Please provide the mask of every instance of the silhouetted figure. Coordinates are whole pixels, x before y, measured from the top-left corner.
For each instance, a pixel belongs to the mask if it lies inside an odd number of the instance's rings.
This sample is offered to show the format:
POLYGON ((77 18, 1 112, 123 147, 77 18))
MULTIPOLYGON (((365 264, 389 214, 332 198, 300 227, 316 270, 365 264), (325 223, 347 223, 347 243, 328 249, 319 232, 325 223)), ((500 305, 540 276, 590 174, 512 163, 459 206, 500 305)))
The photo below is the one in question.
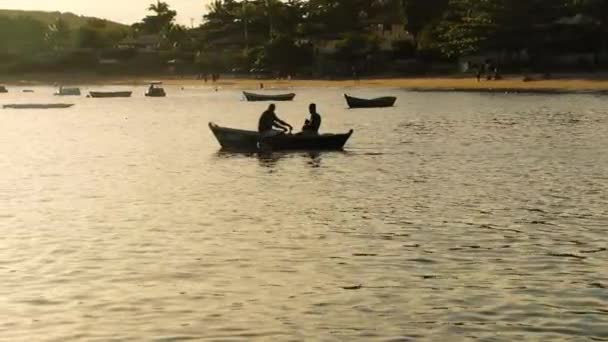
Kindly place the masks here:
POLYGON ((491 73, 494 68, 492 61, 493 60, 486 60, 485 67, 484 67, 486 75, 486 80, 492 80, 492 75, 491 73))
POLYGON ((502 78, 503 77, 499 74, 499 70, 497 66, 494 66, 493 73, 493 79, 496 80, 501 80, 502 78))
POLYGON ((482 72, 481 68, 482 69, 480 65, 477 64, 475 65, 476 73, 477 82, 480 82, 481 80, 482 72))
POLYGON ((260 83, 260 89, 264 89, 264 84, 262 83, 260 83))
POLYGON ((309 112, 311 116, 310 119, 307 119, 302 129, 302 133, 307 134, 318 134, 322 121, 321 115, 316 111, 316 104, 313 103, 309 105, 309 112))
POLYGON ((258 127, 258 131, 262 137, 267 137, 285 133, 288 129, 290 133, 294 129, 290 124, 278 118, 275 112, 276 107, 275 104, 270 104, 267 110, 263 112, 260 117, 258 127), (274 128, 278 128, 280 130, 275 130, 274 128))

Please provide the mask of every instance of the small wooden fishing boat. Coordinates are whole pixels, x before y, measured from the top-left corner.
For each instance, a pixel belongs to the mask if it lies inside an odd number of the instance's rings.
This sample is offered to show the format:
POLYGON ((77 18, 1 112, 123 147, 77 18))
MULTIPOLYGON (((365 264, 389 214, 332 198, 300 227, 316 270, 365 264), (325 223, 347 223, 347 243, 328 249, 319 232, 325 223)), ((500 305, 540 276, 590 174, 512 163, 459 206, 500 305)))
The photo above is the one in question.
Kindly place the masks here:
POLYGON ((246 99, 251 102, 258 101, 291 101, 295 98, 296 94, 292 93, 284 94, 278 94, 274 95, 266 94, 259 94, 247 92, 244 91, 243 93, 246 99))
POLYGON ((167 96, 165 91, 162 87, 162 82, 152 82, 149 87, 145 94, 146 97, 163 97, 167 96))
POLYGON ((73 87, 59 87, 59 90, 53 95, 60 96, 79 96, 81 95, 81 91, 79 88, 73 87))
POLYGON ((352 130, 344 134, 323 134, 319 135, 295 134, 281 134, 269 137, 261 137, 257 131, 253 131, 221 127, 213 123, 208 124, 223 150, 252 152, 272 150, 273 151, 297 150, 308 151, 323 151, 342 150, 344 146, 352 134, 352 130))
POLYGON ((68 108, 74 106, 74 104, 56 103, 52 103, 50 104, 9 104, 3 105, 4 110, 5 109, 59 109, 68 108))
POLYGON ((371 108, 392 107, 396 101, 396 97, 388 96, 390 97, 382 97, 371 99, 365 99, 353 97, 346 94, 344 94, 347 103, 350 108, 371 108))
POLYGON ((1 85, 0 86, 0 93, 8 93, 8 91, 6 87, 1 85))
POLYGON ((99 91, 90 91, 89 93, 90 97, 95 98, 122 98, 131 97, 132 93, 132 91, 117 91, 113 92, 99 91))

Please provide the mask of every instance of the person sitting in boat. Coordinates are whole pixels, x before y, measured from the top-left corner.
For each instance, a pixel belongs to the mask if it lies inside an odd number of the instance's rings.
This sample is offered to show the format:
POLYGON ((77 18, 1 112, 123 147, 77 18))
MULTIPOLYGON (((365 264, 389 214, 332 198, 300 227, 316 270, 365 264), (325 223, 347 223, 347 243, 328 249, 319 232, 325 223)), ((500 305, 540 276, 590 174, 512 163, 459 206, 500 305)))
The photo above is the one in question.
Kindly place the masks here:
POLYGON ((321 116, 316 110, 316 104, 312 103, 309 106, 309 112, 311 116, 310 119, 306 119, 302 131, 303 134, 318 134, 320 126, 322 121, 321 116))
POLYGON ((267 110, 263 112, 259 120, 258 128, 258 132, 264 137, 272 136, 285 133, 288 129, 289 133, 293 130, 292 126, 286 122, 278 118, 275 112, 276 107, 275 104, 270 104, 267 110), (275 127, 281 130, 274 130, 275 127))

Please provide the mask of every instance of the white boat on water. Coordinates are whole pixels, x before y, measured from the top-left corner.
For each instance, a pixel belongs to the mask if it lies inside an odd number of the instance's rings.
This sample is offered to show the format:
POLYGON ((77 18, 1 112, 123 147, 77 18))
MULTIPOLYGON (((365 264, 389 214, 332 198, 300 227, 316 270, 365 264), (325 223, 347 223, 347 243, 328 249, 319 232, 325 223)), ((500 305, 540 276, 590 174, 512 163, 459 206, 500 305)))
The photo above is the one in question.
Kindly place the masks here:
POLYGON ((60 86, 58 92, 55 93, 56 96, 80 96, 81 94, 81 92, 79 88, 73 87, 64 87, 60 86))
POLYGON ((74 104, 58 103, 51 103, 49 104, 9 104, 3 105, 4 110, 5 109, 59 109, 68 108, 74 106, 74 104))
POLYGON ((164 97, 167 95, 163 87, 162 89, 162 82, 151 82, 148 89, 145 94, 146 97, 164 97))

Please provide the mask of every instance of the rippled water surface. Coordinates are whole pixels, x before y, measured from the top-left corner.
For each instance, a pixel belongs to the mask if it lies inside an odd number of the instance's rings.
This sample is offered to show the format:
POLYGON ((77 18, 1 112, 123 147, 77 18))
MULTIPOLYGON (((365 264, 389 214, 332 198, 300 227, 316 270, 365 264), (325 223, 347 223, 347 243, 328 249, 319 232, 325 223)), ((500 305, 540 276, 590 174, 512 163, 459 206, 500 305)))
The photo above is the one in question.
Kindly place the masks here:
POLYGON ((139 87, 132 99, 51 98, 52 89, 39 87, 34 94, 17 93, 0 94, 0 103, 72 101, 77 106, 62 110, 0 110, 0 341, 55 340, 158 340, 419 341, 608 340, 608 97, 589 95, 499 95, 452 93, 414 93, 391 89, 297 89, 296 102, 278 104, 278 114, 298 128, 304 120, 308 103, 315 101, 324 117, 324 131, 356 130, 344 153, 248 155, 218 153, 218 144, 207 128, 208 121, 231 127, 256 128, 257 117, 267 104, 242 102, 238 91, 170 87, 167 99, 145 99, 139 87), (346 110, 342 92, 367 96, 396 94, 399 105, 390 109, 346 110))

